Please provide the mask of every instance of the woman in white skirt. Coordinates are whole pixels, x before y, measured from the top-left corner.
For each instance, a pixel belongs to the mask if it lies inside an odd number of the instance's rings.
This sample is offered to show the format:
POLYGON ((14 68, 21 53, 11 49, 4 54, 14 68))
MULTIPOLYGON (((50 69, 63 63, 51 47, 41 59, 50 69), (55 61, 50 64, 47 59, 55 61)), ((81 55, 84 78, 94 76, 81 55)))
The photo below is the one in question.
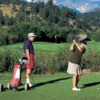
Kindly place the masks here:
POLYGON ((70 48, 71 51, 72 49, 73 53, 74 54, 72 54, 70 59, 69 62, 68 66, 67 73, 72 74, 73 74, 73 80, 72 78, 73 86, 72 90, 75 91, 80 91, 81 89, 77 87, 77 85, 81 76, 81 66, 80 65, 82 54, 87 50, 83 47, 86 47, 86 42, 84 41, 80 41, 80 45, 77 44, 75 40, 73 40, 73 42, 70 48))

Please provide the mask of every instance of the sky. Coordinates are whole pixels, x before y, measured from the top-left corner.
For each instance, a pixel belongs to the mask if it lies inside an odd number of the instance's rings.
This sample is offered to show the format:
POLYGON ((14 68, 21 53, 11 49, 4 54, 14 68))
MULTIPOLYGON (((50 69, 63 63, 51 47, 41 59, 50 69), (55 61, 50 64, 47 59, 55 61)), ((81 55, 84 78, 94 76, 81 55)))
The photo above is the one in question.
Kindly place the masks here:
MULTIPOLYGON (((97 8, 100 8, 100 0, 53 0, 54 4, 59 5, 65 6, 71 8, 71 9, 75 9, 81 12, 82 13, 88 12, 93 10, 97 8)), ((44 0, 45 3, 49 2, 47 1, 49 0, 44 0)), ((31 0, 27 0, 27 2, 31 2, 31 0)), ((36 2, 41 0, 34 0, 36 2)))

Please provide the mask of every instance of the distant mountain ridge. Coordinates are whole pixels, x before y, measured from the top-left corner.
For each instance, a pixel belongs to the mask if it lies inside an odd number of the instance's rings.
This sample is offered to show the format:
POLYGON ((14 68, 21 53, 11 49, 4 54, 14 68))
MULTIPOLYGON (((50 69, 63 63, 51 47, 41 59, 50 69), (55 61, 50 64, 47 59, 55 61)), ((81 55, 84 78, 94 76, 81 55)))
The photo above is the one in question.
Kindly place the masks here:
POLYGON ((80 18, 86 21, 86 23, 92 27, 93 28, 92 33, 94 29, 94 31, 97 31, 99 28, 100 30, 100 7, 97 11, 97 9, 95 10, 90 11, 92 12, 88 12, 83 14, 79 14, 80 18))
MULTIPOLYGON (((57 5, 61 8, 63 6, 67 7, 71 9, 72 9, 78 13, 83 13, 90 12, 94 10, 98 10, 100 7, 100 0, 52 0, 55 2, 53 3, 57 5)), ((33 0, 36 2, 42 1, 40 0, 33 0)), ((28 1, 32 2, 30 1, 32 0, 27 0, 28 4, 30 2, 28 1)), ((46 4, 48 0, 44 0, 44 1, 46 4)))
MULTIPOLYGON (((75 9, 71 9, 75 12, 76 12, 77 15, 78 13, 81 14, 81 12, 75 9)), ((60 9, 64 6, 61 4, 57 6, 61 7, 60 8, 60 9)), ((28 6, 30 3, 31 2, 27 2, 28 6)))

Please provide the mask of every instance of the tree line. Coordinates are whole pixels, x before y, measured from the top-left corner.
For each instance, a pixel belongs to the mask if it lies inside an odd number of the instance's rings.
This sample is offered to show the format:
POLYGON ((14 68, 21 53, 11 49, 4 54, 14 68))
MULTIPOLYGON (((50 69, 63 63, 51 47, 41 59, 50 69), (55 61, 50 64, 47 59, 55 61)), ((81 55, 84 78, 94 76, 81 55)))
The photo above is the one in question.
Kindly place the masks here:
MULTIPOLYGON (((38 3, 34 3, 33 1, 35 0, 32 0, 30 4, 28 6, 26 0, 0 0, 0 4, 4 4, 7 5, 12 4, 12 15, 15 11, 16 12, 16 16, 14 17, 10 17, 6 13, 4 17, 3 14, 2 10, 0 10, 0 25, 5 26, 9 26, 14 28, 18 25, 15 24, 19 24, 25 21, 27 26, 27 22, 33 23, 33 24, 35 23, 40 30, 40 37, 37 37, 37 40, 53 41, 54 43, 54 36, 57 35, 58 39, 58 41, 66 41, 71 42, 71 40, 75 34, 85 34, 83 33, 88 31, 86 30, 90 30, 91 32, 91 28, 84 20, 80 20, 80 17, 76 15, 76 12, 73 12, 73 10, 66 7, 62 7, 61 9, 56 5, 53 4, 53 0, 47 0, 49 1, 45 4, 43 0, 38 3), (16 8, 16 5, 19 5, 19 9, 16 8)), ((17 29, 15 32, 14 30, 8 27, 7 31, 8 30, 11 29, 10 30, 10 32, 8 31, 7 32, 6 36, 10 37, 9 38, 13 37, 13 36, 15 33, 18 37, 19 36, 18 34, 26 34, 21 31, 20 32, 20 27, 18 27, 19 32, 18 33, 17 29), (8 35, 10 34, 8 33, 13 34, 10 36, 8 35), (17 31, 17 34, 16 33, 16 31, 17 31)), ((18 39, 19 40, 14 39, 15 43, 20 42, 22 42, 18 39)), ((5 43, 8 44, 12 43, 11 41, 5 43)), ((24 28, 27 32, 27 28, 25 29, 25 27, 21 27, 24 28)), ((29 32, 35 31, 35 30, 36 29, 32 30, 29 32)), ((5 36, 4 33, 3 36, 5 36)))
MULTIPOLYGON (((41 27, 36 24, 36 23, 24 21, 25 22, 22 22, 18 24, 16 24, 10 27, 6 30, 7 32, 7 34, 2 34, 1 32, 0 41, 0 45, 6 45, 10 44, 19 43, 25 41, 26 38, 27 40, 27 34, 31 32, 34 32, 36 34, 36 38, 35 41, 44 41, 55 42, 55 36, 56 34, 57 42, 68 42, 66 41, 70 42, 69 41, 71 42, 74 36, 74 34, 73 34, 75 30, 71 27, 67 29, 62 29, 60 30, 56 28, 58 27, 52 26, 45 26, 41 27), (67 36, 66 34, 67 32, 67 36)), ((4 31, 1 27, 0 32, 4 31)))
POLYGON ((87 33, 89 36, 90 37, 94 40, 98 42, 100 42, 99 36, 100 30, 100 9, 96 10, 98 11, 93 11, 88 13, 80 14, 79 15, 87 24, 88 22, 88 25, 92 27, 91 30, 90 34, 89 32, 87 33))

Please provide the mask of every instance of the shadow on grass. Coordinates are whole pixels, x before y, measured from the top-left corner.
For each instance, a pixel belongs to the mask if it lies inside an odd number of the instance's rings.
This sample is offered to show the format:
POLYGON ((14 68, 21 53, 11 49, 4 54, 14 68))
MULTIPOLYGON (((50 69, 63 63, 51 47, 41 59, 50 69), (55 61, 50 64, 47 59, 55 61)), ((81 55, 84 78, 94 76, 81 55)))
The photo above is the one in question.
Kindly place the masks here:
POLYGON ((100 82, 96 82, 92 83, 84 84, 83 87, 80 88, 85 88, 89 87, 100 84, 100 82))
POLYGON ((69 79, 73 77, 68 77, 70 78, 64 78, 53 80, 45 82, 35 84, 35 88, 36 87, 47 84, 53 83, 59 81, 69 79))
MULTIPOLYGON (((62 78, 54 80, 46 81, 48 82, 43 82, 35 84, 35 86, 30 88, 30 90, 36 87, 37 87, 48 84, 54 83, 58 81, 64 80, 72 78, 73 77, 70 77, 66 78, 62 78)), ((20 91, 24 90, 24 88, 23 88, 21 89, 17 90, 20 91)))

